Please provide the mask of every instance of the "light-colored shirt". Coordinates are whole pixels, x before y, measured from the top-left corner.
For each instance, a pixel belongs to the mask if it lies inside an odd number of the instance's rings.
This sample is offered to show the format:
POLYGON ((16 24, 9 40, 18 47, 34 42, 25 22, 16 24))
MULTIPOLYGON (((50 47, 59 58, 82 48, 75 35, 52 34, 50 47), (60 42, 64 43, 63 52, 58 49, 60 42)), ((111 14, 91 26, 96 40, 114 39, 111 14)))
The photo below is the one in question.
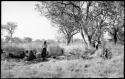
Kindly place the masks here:
POLYGON ((47 48, 47 44, 45 44, 41 47, 46 48, 47 48))

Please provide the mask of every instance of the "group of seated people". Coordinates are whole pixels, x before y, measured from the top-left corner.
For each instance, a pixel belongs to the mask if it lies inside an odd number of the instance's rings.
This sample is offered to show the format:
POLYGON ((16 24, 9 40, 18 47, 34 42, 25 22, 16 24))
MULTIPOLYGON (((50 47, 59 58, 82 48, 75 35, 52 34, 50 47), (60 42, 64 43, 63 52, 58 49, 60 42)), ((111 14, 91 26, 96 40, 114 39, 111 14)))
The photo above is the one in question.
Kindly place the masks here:
MULTIPOLYGON (((26 54, 26 55, 24 59, 25 60, 29 60, 27 61, 32 60, 36 58, 35 53, 36 55, 36 51, 34 50, 28 51, 27 49, 26 54)), ((46 60, 47 52, 47 44, 45 40, 43 45, 41 54, 40 54, 44 62, 46 60)))

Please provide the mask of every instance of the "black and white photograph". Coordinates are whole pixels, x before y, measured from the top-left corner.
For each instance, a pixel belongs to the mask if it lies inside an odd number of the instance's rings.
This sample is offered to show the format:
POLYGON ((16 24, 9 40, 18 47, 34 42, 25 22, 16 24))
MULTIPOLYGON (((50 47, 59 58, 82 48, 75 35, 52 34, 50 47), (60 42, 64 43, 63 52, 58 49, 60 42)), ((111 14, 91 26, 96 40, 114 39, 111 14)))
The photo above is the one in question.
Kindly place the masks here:
POLYGON ((124 21, 124 1, 1 1, 1 78, 124 78, 124 21))

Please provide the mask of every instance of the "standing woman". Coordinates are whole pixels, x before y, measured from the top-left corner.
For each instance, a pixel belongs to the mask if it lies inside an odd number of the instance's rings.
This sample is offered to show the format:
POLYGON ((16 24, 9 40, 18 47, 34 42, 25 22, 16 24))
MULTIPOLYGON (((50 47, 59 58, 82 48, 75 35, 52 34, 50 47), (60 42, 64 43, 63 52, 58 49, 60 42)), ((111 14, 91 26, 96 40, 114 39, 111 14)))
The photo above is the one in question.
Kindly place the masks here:
POLYGON ((42 54, 43 62, 46 58, 47 54, 47 42, 45 40, 43 46, 42 50, 42 54))

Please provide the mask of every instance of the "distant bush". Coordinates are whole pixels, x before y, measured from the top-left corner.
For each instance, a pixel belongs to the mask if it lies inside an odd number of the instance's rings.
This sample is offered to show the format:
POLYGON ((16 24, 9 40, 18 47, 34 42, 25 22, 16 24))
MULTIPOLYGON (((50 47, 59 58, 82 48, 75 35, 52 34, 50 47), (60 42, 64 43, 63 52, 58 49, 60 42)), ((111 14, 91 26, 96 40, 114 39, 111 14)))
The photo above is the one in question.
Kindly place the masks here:
POLYGON ((21 51, 25 51, 25 49, 20 47, 14 46, 10 47, 12 46, 7 46, 3 48, 6 52, 16 52, 21 51))
POLYGON ((50 44, 57 44, 59 43, 53 40, 47 40, 47 44, 49 45, 50 44))
POLYGON ((43 42, 43 41, 39 39, 37 39, 32 42, 41 43, 43 42))
POLYGON ((18 37, 14 37, 13 39, 12 37, 12 42, 17 44, 22 43, 23 43, 23 40, 22 39, 18 37))
POLYGON ((24 53, 25 49, 24 48, 16 47, 16 46, 12 47, 11 46, 7 46, 2 49, 5 51, 5 53, 4 52, 2 56, 4 56, 4 57, 17 57, 17 58, 23 58, 25 56, 25 53, 24 53), (5 56, 4 56, 5 55, 5 56))

